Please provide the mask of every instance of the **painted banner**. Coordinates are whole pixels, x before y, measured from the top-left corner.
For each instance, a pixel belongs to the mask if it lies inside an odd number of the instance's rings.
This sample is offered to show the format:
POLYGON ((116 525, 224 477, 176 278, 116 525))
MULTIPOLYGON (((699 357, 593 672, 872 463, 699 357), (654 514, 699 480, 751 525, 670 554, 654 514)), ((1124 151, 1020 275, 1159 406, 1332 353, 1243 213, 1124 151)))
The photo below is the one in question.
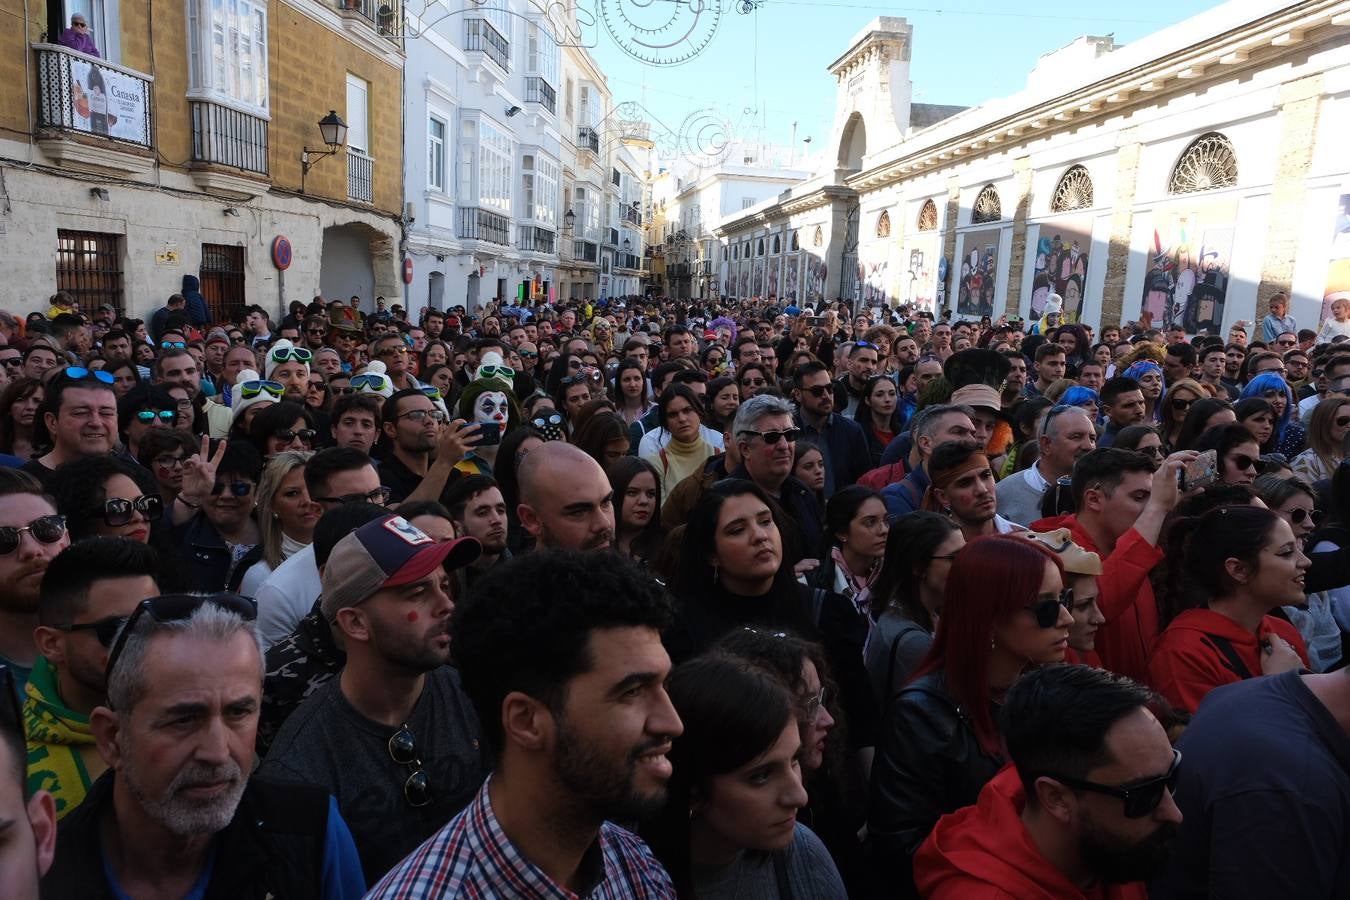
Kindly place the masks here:
POLYGON ((738 288, 738 297, 743 300, 747 299, 751 296, 750 287, 750 261, 742 261, 739 275, 738 288))
POLYGON ((909 238, 905 247, 906 271, 902 274, 899 295, 902 301, 910 306, 913 311, 924 310, 935 311, 935 292, 937 280, 938 240, 937 234, 909 238))
POLYGON ((825 284, 828 273, 827 262, 813 253, 807 253, 805 260, 805 272, 804 283, 805 301, 812 306, 819 304, 824 298, 825 284))
POLYGON ((801 260, 800 254, 792 253, 785 256, 784 274, 782 295, 786 300, 795 302, 799 300, 801 260))
POLYGON ((1324 294, 1319 324, 1332 317, 1331 304, 1338 299, 1350 300, 1350 194, 1342 194, 1339 199, 1333 237, 1328 276, 1324 294))
POLYGON ((998 253, 1001 229, 990 229, 966 233, 963 248, 963 257, 960 263, 958 288, 957 315, 976 318, 993 315, 998 269, 998 253))
POLYGON ((148 93, 146 82, 111 68, 72 57, 68 59, 71 100, 71 121, 68 125, 81 131, 148 145, 149 137, 146 133, 148 93))
POLYGON ((1230 272, 1237 206, 1236 200, 1195 206, 1185 203, 1172 204, 1155 212, 1152 256, 1149 269, 1145 276, 1140 317, 1149 327, 1168 328, 1177 323, 1189 334, 1221 334, 1230 272))
POLYGON ((779 296, 780 276, 782 261, 781 257, 773 257, 768 260, 767 267, 767 282, 765 290, 766 296, 771 299, 775 299, 779 296))
POLYGON ((1091 245, 1092 218, 1088 216, 1072 216, 1041 224, 1036 248, 1031 301, 1031 319, 1038 320, 1043 316, 1045 300, 1052 292, 1063 297, 1062 320, 1065 324, 1078 322, 1082 309, 1083 294, 1086 283, 1091 245))
POLYGON ((761 258, 753 260, 751 288, 750 296, 764 296, 764 288, 765 260, 761 258))

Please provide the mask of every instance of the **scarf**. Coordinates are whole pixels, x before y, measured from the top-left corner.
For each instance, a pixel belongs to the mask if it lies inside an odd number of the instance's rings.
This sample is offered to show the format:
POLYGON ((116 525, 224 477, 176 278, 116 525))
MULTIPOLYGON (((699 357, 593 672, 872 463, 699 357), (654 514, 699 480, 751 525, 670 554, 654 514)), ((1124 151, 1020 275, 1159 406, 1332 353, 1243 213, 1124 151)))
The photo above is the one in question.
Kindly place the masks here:
POLYGON ((23 713, 27 742, 28 790, 46 790, 54 796, 58 820, 81 803, 93 781, 108 768, 98 752, 87 716, 66 708, 60 699, 56 673, 44 657, 39 656, 27 684, 23 713))
POLYGON ((870 625, 871 621, 870 604, 870 591, 881 570, 881 559, 877 560, 866 573, 856 574, 851 571, 839 546, 834 546, 830 552, 837 571, 842 575, 845 583, 843 594, 852 602, 870 625))

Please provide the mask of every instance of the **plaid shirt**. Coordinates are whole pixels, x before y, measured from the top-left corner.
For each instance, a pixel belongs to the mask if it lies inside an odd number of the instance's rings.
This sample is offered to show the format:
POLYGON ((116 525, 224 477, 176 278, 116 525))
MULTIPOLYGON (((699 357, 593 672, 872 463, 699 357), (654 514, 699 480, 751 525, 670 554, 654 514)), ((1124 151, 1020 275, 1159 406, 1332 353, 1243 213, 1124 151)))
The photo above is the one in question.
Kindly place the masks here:
POLYGON ((399 900, 403 898, 449 897, 494 900, 501 898, 536 898, 552 900, 644 900, 648 898, 675 898, 675 892, 668 874, 639 837, 608 822, 602 825, 597 842, 588 849, 578 870, 585 888, 578 894, 553 882, 542 871, 523 857, 503 832, 493 812, 489 796, 490 776, 472 803, 380 880, 367 896, 367 900, 399 900))

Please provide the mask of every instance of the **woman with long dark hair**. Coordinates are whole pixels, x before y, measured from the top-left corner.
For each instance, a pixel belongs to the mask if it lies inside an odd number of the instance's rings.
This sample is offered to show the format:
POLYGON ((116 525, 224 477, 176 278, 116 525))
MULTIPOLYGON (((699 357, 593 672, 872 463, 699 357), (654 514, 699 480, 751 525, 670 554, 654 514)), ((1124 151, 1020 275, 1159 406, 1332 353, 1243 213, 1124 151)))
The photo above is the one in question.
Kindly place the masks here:
POLYGON ((1227 484, 1241 484, 1250 486, 1261 471, 1263 464, 1260 458, 1260 449, 1252 435, 1244 426, 1232 423, 1212 428, 1203 433, 1194 447, 1201 452, 1215 449, 1217 456, 1217 471, 1220 481, 1227 484))
POLYGON ((946 585, 945 602, 932 647, 908 683, 889 703, 872 773, 868 819, 869 834, 898 896, 914 896, 911 857, 941 815, 974 803, 981 788, 1007 761, 995 722, 996 711, 1005 692, 1027 667, 1063 661, 1073 620, 1064 591, 1064 573, 1059 559, 1043 546, 1010 534, 979 537, 960 550, 946 585))
POLYGON ((1252 378, 1241 391, 1240 399, 1258 397, 1265 399, 1271 404, 1276 420, 1277 445, 1274 449, 1290 460, 1296 457, 1306 448, 1306 430, 1294 417, 1297 401, 1292 390, 1283 377, 1273 372, 1264 372, 1252 378))
MULTIPOLYGON (((1192 520, 1172 524, 1166 558, 1169 585, 1190 585, 1205 601, 1205 606, 1187 609, 1169 608, 1161 611, 1168 623, 1153 649, 1148 665, 1149 683, 1174 706, 1192 714, 1212 688, 1242 680, 1308 666, 1305 642, 1291 624, 1268 614, 1276 606, 1299 603, 1304 599, 1304 576, 1310 564, 1288 524, 1271 510, 1253 506, 1222 506, 1192 520)), ((1168 597, 1180 598, 1192 593, 1180 588, 1168 591, 1168 597)))
POLYGON ((610 386, 610 393, 617 411, 630 426, 638 421, 649 412, 653 405, 649 398, 650 387, 643 362, 637 358, 629 357, 619 363, 610 386))
POLYGON ((739 389, 733 377, 727 376, 720 376, 708 381, 705 403, 706 426, 722 434, 731 425, 736 411, 741 403, 739 389))
POLYGON ((1278 444, 1277 433, 1275 429, 1276 418, 1270 403, 1263 398, 1249 398, 1235 402, 1233 407, 1237 422, 1247 428, 1256 440, 1263 454, 1274 453, 1278 444))
POLYGON ((1181 426, 1171 447, 1172 451, 1196 449, 1196 444, 1203 433, 1219 425, 1236 421, 1236 415, 1228 402, 1217 398, 1205 397, 1192 403, 1187 411, 1181 426))
POLYGON ((902 428, 898 407, 898 391, 895 383, 888 375, 877 375, 867 379, 854 418, 863 430, 871 456, 871 467, 875 468, 881 464, 881 457, 885 449, 902 428))
POLYGON ((807 576, 808 583, 841 595, 853 602, 863 616, 867 617, 870 611, 870 590, 880 571, 889 531, 888 516, 884 502, 879 492, 866 486, 854 484, 843 488, 830 497, 825 506, 826 538, 829 551, 818 567, 807 576))
POLYGON ((0 391, 0 452, 19 457, 26 462, 31 458, 36 448, 33 441, 35 419, 44 396, 44 387, 38 379, 20 377, 13 380, 0 391))
POLYGON ((848 895, 834 865, 819 838, 797 823, 797 812, 808 803, 799 762, 801 736, 793 699, 776 675, 743 658, 717 652, 677 665, 665 687, 684 727, 669 753, 672 770, 663 814, 643 832, 652 849, 666 869, 681 900, 703 896, 783 896, 784 884, 793 897, 845 900, 848 895))
POLYGON ((1181 430, 1191 406, 1208 395, 1199 383, 1189 378, 1182 378, 1169 385, 1162 399, 1160 407, 1160 430, 1165 447, 1175 447, 1175 441, 1181 430))
POLYGON ((1308 421, 1306 438, 1307 448, 1290 462, 1293 471, 1310 484, 1330 479, 1344 457, 1345 438, 1350 432, 1350 398, 1338 395, 1321 400, 1314 407, 1308 421))
POLYGON ((703 413, 702 401, 688 384, 674 383, 665 389, 658 401, 658 422, 662 430, 669 435, 669 440, 641 454, 661 474, 661 500, 666 500, 679 482, 690 475, 701 471, 708 459, 717 454, 717 449, 704 436, 702 427, 703 413))
POLYGON ((620 554, 641 562, 653 561, 661 548, 664 535, 661 519, 660 475, 648 461, 626 455, 611 464, 606 470, 612 488, 615 526, 614 549, 620 554))
POLYGON ((930 511, 917 511, 898 517, 891 525, 881 570, 870 594, 871 614, 874 621, 864 652, 864 661, 880 708, 884 708, 929 651, 938 619, 942 611, 946 585, 954 561, 966 542, 961 530, 949 517, 930 511))

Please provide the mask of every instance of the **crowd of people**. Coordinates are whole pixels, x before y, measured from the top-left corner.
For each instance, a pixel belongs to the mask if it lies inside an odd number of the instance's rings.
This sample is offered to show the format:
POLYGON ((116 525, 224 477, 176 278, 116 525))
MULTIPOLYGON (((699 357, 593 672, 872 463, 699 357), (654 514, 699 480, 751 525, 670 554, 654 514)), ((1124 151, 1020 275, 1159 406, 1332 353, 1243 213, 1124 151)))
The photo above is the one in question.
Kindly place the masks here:
POLYGON ((958 321, 926 311, 636 298, 407 311, 380 298, 295 302, 278 322, 259 306, 214 323, 193 281, 144 321, 58 295, 26 320, 0 311, 0 847, 0 895, 8 897, 305 897, 1054 898, 1350 897, 1350 668, 1350 441, 1350 343, 1296 327, 1282 294, 1253 333, 1241 321, 1225 336, 1057 321, 958 321))

